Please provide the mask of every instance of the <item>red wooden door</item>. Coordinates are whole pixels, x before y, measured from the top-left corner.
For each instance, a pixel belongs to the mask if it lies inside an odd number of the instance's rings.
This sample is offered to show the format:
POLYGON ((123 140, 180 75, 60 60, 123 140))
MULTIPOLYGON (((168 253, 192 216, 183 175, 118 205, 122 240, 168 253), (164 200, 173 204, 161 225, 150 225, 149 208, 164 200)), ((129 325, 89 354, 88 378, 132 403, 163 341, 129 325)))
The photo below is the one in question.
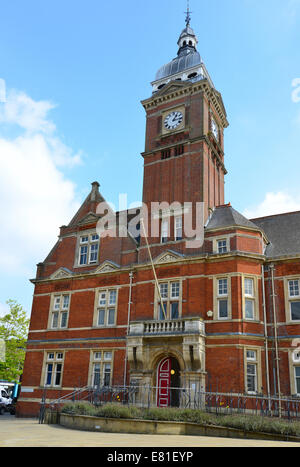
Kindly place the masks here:
POLYGON ((157 378, 157 407, 168 407, 170 404, 170 391, 171 369, 171 358, 170 357, 163 359, 160 363, 158 367, 157 378))

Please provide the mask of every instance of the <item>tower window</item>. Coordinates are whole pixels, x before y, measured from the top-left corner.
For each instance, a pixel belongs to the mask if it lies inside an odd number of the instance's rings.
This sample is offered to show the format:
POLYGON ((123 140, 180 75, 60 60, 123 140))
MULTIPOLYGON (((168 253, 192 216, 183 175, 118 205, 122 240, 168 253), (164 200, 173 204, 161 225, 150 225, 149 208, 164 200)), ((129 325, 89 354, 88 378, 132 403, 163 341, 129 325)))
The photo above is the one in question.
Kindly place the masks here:
POLYGON ((191 79, 196 77, 197 76, 197 72, 193 72, 195 73, 190 73, 192 74, 188 75, 188 79, 191 79))
POLYGON ((169 221, 165 219, 163 219, 161 225, 161 243, 166 243, 168 241, 169 233, 169 221))
POLYGON ((181 145, 174 148, 174 155, 175 157, 178 156, 182 155, 184 152, 184 147, 185 146, 181 145))
POLYGON ((161 154, 161 159, 163 160, 171 157, 171 150, 169 149, 165 150, 163 150, 161 154))
POLYGON ((182 216, 178 216, 174 218, 174 236, 176 241, 181 240, 182 240, 182 216))

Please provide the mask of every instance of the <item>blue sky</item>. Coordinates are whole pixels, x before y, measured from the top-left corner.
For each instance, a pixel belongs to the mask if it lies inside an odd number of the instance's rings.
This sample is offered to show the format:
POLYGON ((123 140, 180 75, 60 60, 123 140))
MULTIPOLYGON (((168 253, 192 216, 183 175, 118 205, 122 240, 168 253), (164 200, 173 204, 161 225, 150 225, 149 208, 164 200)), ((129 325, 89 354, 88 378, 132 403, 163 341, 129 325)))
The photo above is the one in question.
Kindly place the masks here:
MULTIPOLYGON (((28 279, 35 276, 35 265, 44 259, 56 240, 60 225, 68 223, 77 208, 87 195, 94 180, 100 181, 103 196, 118 207, 118 193, 127 193, 129 203, 141 200, 143 167, 140 153, 144 150, 145 128, 145 113, 140 101, 151 95, 151 83, 158 68, 176 56, 178 37, 184 26, 185 0, 120 1, 108 2, 92 0, 59 0, 12 0, 1 4, 0 53, 0 101, 5 92, 6 99, 0 102, 0 210, 1 215, 0 248, 0 313, 4 312, 6 299, 16 299, 30 314, 33 286, 28 279)), ((226 165, 228 172, 226 180, 226 199, 239 211, 252 217, 300 209, 299 171, 300 167, 300 0, 191 0, 192 25, 198 37, 198 49, 217 89, 222 93, 230 124, 225 134, 226 165)))

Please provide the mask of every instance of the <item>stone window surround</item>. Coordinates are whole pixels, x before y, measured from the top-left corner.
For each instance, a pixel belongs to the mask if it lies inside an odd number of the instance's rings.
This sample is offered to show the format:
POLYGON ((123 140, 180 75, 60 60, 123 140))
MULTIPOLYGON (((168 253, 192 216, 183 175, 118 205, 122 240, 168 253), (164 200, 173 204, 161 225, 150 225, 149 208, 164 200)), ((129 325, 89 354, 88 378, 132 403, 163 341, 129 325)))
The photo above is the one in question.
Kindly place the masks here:
POLYGON ((258 287, 258 277, 254 275, 243 274, 241 275, 242 287, 242 312, 243 320, 252 322, 259 321, 259 308, 258 287), (252 300, 253 302, 254 317, 253 319, 247 318, 245 314, 246 312, 246 308, 245 304, 246 300, 252 300), (253 281, 253 296, 251 297, 245 294, 245 279, 252 279, 253 281))
POLYGON ((42 369, 41 376, 40 385, 41 387, 54 388, 62 388, 62 384, 64 367, 65 354, 65 350, 61 349, 48 349, 44 350, 44 356, 42 369), (46 385, 47 370, 47 366, 49 363, 53 363, 53 365, 60 364, 62 365, 60 381, 60 384, 58 385, 53 384, 53 380, 54 376, 56 373, 54 369, 53 370, 52 381, 51 385, 46 385), (49 360, 49 354, 50 354, 52 353, 54 354, 54 358, 53 360, 49 360), (60 359, 57 358, 57 354, 62 354, 62 358, 60 359))
POLYGON ((250 394, 255 394, 256 392, 250 392, 248 391, 247 382, 247 363, 250 363, 256 365, 256 379, 257 391, 259 393, 261 392, 262 382, 262 376, 261 355, 261 348, 259 347, 249 346, 245 346, 244 349, 244 375, 245 389, 245 393, 250 394), (247 351, 252 351, 256 352, 256 359, 254 360, 247 359, 247 351))
POLYGON ((289 350, 288 351, 289 373, 290 385, 290 393, 295 396, 300 397, 300 393, 297 393, 296 378, 295 369, 300 367, 300 361, 299 363, 294 361, 293 358, 293 354, 296 349, 297 348, 293 348, 289 350))
POLYGON ((291 297, 289 291, 289 281, 293 281, 298 280, 299 282, 299 288, 300 286, 300 276, 298 275, 294 275, 292 276, 287 276, 283 278, 284 282, 284 289, 285 303, 285 307, 286 323, 289 324, 295 324, 299 325, 300 320, 292 320, 291 311, 291 307, 290 305, 292 301, 300 301, 300 295, 298 298, 297 296, 291 297))
POLYGON ((230 236, 228 235, 223 235, 225 236, 215 237, 213 239, 213 253, 218 254, 222 254, 229 253, 230 251, 230 236), (226 241, 226 252, 219 252, 219 247, 218 243, 221 241, 226 241))
POLYGON ((90 266, 95 266, 99 265, 100 240, 100 238, 99 237, 98 243, 99 247, 98 248, 98 258, 96 262, 89 262, 90 248, 88 248, 87 258, 88 260, 86 264, 79 264, 80 258, 80 247, 83 246, 80 242, 81 237, 83 237, 88 236, 89 238, 88 246, 90 247, 91 243, 97 243, 95 242, 91 242, 90 240, 90 236, 92 235, 96 235, 97 233, 95 228, 91 229, 83 230, 81 230, 77 233, 76 238, 77 236, 75 255, 73 268, 82 268, 90 266))
POLYGON ((93 318, 93 327, 100 328, 109 328, 116 327, 117 322, 118 304, 119 292, 120 286, 113 286, 109 287, 104 287, 96 288, 95 291, 94 313, 93 318), (110 291, 115 291, 116 293, 116 301, 114 305, 110 305, 108 301, 108 299, 106 305, 102 307, 99 304, 100 293, 106 292, 108 297, 108 295, 110 291), (109 308, 114 308, 115 310, 114 324, 106 324, 107 322, 107 313, 109 308), (98 316, 99 308, 105 308, 105 324, 103 325, 99 325, 98 322, 98 316))
POLYGON ((100 374, 101 382, 103 381, 104 375, 104 364, 109 362, 110 366, 110 384, 112 383, 113 377, 114 352, 116 350, 112 348, 95 348, 90 350, 89 368, 88 375, 88 385, 93 386, 93 377, 94 373, 93 368, 96 363, 100 364, 100 374), (105 360, 104 355, 106 352, 110 352, 112 354, 110 360, 105 360), (98 352, 102 354, 101 359, 95 359, 95 354, 98 352))
MULTIPOLYGON (((168 283, 168 299, 162 301, 167 303, 167 320, 170 320, 170 303, 173 301, 178 301, 179 306, 178 307, 178 319, 182 318, 182 306, 183 298, 182 289, 183 277, 177 277, 179 278, 174 277, 174 278, 159 279, 158 282, 159 286, 164 283, 168 283), (179 283, 179 295, 178 299, 172 300, 171 293, 171 283, 179 283)), ((156 283, 154 283, 154 320, 159 320, 160 298, 157 289, 156 283)))
POLYGON ((228 274, 221 274, 217 276, 214 276, 213 281, 213 320, 216 321, 227 321, 232 319, 232 315, 231 294, 231 276, 228 274), (219 302, 222 298, 227 300, 227 306, 228 316, 225 318, 219 318, 219 302), (221 279, 226 279, 227 281, 227 295, 219 295, 219 280, 223 280, 221 279))
POLYGON ((55 292, 51 293, 50 299, 50 303, 49 314, 48 319, 47 330, 64 330, 68 328, 69 316, 70 313, 71 299, 72 294, 68 291, 58 291, 60 292, 55 292), (53 327, 52 325, 53 315, 54 312, 59 312, 58 323, 62 322, 61 321, 61 314, 67 311, 67 315, 66 326, 62 327, 59 324, 57 327, 53 327), (61 301, 59 310, 55 310, 54 307, 55 298, 57 297, 59 296, 61 297, 61 301), (63 309, 62 304, 64 295, 65 296, 69 296, 69 300, 68 307, 67 309, 63 309))

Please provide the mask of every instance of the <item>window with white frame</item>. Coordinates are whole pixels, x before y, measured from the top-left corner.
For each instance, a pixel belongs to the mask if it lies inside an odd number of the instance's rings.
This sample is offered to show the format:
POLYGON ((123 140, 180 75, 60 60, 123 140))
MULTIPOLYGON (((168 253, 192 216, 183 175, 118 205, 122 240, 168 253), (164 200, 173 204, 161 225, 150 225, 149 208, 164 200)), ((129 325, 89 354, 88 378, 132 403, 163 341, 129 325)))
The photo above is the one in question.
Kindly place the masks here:
POLYGON ((161 224, 161 243, 166 243, 168 241, 169 235, 169 220, 165 219, 162 219, 161 224))
POLYGON ((63 363, 64 357, 64 352, 58 352, 52 351, 54 352, 47 352, 46 356, 45 367, 45 383, 44 381, 45 386, 54 387, 60 387, 62 382, 63 363))
POLYGON ((225 239, 219 239, 221 240, 217 240, 217 251, 219 254, 226 253, 227 251, 227 240, 225 239))
POLYGON ((99 250, 99 246, 100 240, 98 234, 92 233, 94 234, 85 235, 81 236, 79 240, 79 246, 78 265, 81 266, 98 263, 99 250))
POLYGON ((182 240, 182 216, 178 216, 174 218, 174 237, 175 241, 182 240))
POLYGON ((300 321, 300 285, 299 287, 300 280, 298 279, 288 280, 288 289, 289 303, 290 317, 291 321, 300 321))
POLYGON ((52 329, 65 328, 67 327, 69 311, 70 303, 70 294, 56 294, 53 296, 52 303, 50 321, 50 326, 52 329))
POLYGON ((254 320, 255 318, 255 292, 254 279, 252 278, 244 278, 244 313, 245 319, 250 320, 254 320))
POLYGON ((111 384, 112 367, 113 353, 110 351, 99 351, 92 352, 92 374, 91 378, 92 378, 91 384, 93 387, 97 387, 110 386, 111 384))
POLYGON ((97 318, 96 325, 105 327, 106 326, 114 326, 116 323, 117 301, 117 289, 107 289, 103 290, 99 290, 98 293, 97 314, 97 318))
POLYGON ((300 366, 296 366, 295 368, 294 366, 295 376, 295 383, 296 393, 299 397, 300 395, 300 366))
POLYGON ((157 319, 160 320, 171 319, 171 320, 180 318, 181 312, 181 283, 178 281, 170 281, 166 282, 162 282, 159 284, 160 292, 160 296, 157 292, 157 319), (160 297, 162 298, 162 304, 161 302, 160 297))
POLYGON ((257 392, 258 390, 258 360, 257 351, 255 350, 246 350, 246 387, 247 393, 252 394, 257 392))
POLYGON ((218 319, 228 319, 229 315, 228 304, 228 279, 226 278, 221 278, 217 279, 217 303, 218 315, 218 319))

